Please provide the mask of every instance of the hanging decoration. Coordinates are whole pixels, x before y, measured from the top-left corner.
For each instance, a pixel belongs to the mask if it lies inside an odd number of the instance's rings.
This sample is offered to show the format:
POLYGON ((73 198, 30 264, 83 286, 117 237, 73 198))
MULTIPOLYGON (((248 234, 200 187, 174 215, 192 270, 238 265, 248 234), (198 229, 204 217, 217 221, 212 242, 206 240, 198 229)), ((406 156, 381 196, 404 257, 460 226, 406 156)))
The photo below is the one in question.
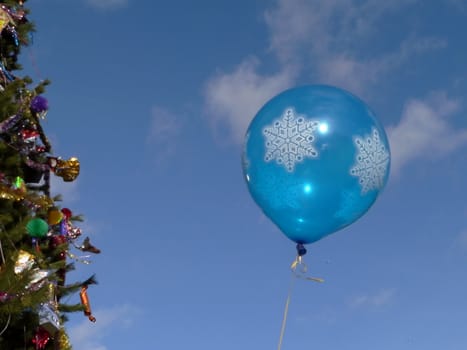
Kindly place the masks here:
POLYGON ((89 298, 87 293, 88 285, 84 285, 81 287, 80 296, 81 302, 84 308, 84 315, 88 317, 88 318, 92 323, 96 322, 96 318, 92 315, 90 303, 89 298))
POLYGON ((59 319, 57 306, 52 302, 47 302, 40 305, 38 313, 39 317, 39 323, 40 327, 46 330, 49 334, 53 336, 54 334, 58 332, 61 327, 60 319, 59 319))
POLYGON ((69 182, 73 181, 78 177, 80 170, 80 163, 77 157, 72 157, 68 160, 64 160, 60 158, 49 157, 49 161, 50 167, 56 176, 62 177, 65 182, 69 182))

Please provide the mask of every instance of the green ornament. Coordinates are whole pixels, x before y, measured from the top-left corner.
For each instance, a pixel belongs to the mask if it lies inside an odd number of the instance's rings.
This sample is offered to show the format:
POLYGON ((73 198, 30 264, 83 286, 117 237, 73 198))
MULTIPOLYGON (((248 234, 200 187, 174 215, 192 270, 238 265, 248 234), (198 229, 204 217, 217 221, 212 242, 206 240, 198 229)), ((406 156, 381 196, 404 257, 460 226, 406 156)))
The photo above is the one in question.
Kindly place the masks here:
POLYGON ((21 177, 17 176, 15 179, 14 186, 15 189, 20 189, 24 191, 26 190, 25 183, 23 179, 21 177))
POLYGON ((26 227, 28 234, 32 237, 39 238, 44 237, 46 236, 49 229, 49 225, 48 224, 45 220, 38 218, 33 218, 35 219, 31 219, 27 224, 26 227))

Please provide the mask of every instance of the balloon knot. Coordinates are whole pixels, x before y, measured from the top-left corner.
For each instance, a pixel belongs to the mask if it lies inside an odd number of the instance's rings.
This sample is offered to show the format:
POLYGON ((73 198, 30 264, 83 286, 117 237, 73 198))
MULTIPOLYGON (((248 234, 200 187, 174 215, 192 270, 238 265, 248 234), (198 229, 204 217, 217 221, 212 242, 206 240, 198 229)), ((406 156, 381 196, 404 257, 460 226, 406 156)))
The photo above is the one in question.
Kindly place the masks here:
POLYGON ((307 251, 304 245, 300 243, 298 243, 296 247, 298 256, 300 257, 306 254, 307 252, 307 251))

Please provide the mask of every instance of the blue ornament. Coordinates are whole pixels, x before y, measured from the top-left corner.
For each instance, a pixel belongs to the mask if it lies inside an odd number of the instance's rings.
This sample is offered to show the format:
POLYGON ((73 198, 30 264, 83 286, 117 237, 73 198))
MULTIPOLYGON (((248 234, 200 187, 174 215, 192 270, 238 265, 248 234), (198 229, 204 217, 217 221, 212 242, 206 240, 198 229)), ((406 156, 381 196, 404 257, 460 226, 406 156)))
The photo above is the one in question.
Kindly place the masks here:
POLYGON ((249 190, 253 198, 263 211, 289 239, 300 244, 312 243, 349 225, 366 213, 383 189, 388 179, 390 164, 390 149, 385 131, 372 112, 364 102, 346 91, 330 86, 313 85, 294 88, 283 92, 272 99, 263 106, 252 121, 246 134, 242 159, 244 176, 249 190))
POLYGON ((32 99, 32 100, 30 104, 30 109, 33 113, 37 113, 40 117, 44 117, 48 110, 48 101, 45 97, 38 95, 32 99))

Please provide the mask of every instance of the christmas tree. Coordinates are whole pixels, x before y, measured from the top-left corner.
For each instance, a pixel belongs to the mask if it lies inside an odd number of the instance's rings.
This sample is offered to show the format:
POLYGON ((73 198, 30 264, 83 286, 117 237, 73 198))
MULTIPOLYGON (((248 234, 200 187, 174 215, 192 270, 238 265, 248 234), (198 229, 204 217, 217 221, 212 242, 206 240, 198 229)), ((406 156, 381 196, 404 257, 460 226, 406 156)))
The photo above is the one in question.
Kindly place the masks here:
POLYGON ((50 177, 56 176, 67 182, 73 181, 79 176, 80 164, 78 158, 63 159, 53 154, 51 145, 41 125, 48 110, 48 101, 43 95, 49 82, 42 81, 34 85, 31 78, 17 74, 21 69, 19 62, 21 48, 29 44, 34 25, 28 20, 29 12, 22 0, 9 0, 0 4, 0 349, 72 349, 64 328, 67 312, 82 311, 93 323, 95 319, 92 315, 87 293, 88 286, 96 283, 93 275, 88 280, 69 284, 66 280, 66 273, 74 268, 74 261, 88 262, 87 257, 80 254, 101 253, 86 236, 82 241, 81 230, 75 223, 82 220, 80 216, 75 216, 70 209, 61 207, 59 197, 52 198, 50 194, 50 177), (80 292, 80 301, 72 305, 62 303, 64 295, 80 292), (75 256, 74 250, 80 253, 75 256))

